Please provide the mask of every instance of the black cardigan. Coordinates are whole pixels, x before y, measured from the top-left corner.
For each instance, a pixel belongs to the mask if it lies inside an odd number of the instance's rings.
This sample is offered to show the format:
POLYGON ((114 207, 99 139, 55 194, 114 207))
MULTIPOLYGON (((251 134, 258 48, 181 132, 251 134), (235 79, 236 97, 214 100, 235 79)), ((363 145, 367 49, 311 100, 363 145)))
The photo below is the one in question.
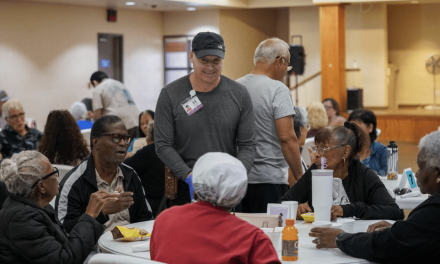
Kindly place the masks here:
POLYGON ((361 258, 380 263, 439 263, 440 257, 440 252, 438 244, 440 236, 440 192, 429 198, 413 210, 405 221, 398 221, 394 223, 392 227, 384 230, 369 233, 343 234, 336 242, 338 248, 345 253, 357 258, 361 258))
POLYGON ((82 264, 97 242, 104 231, 105 226, 100 224, 91 216, 83 214, 71 231, 69 236, 64 232, 61 225, 56 217, 52 206, 48 205, 43 209, 33 201, 24 197, 11 195, 4 203, 3 208, 0 212, 0 263, 10 264, 39 263, 43 264, 50 263, 57 263, 82 264))
MULTIPOLYGON (((351 204, 341 205, 343 209, 343 217, 356 217, 362 219, 379 219, 402 220, 404 216, 403 210, 401 210, 389 194, 384 185, 373 170, 364 165, 358 160, 353 160, 348 169, 348 176, 343 179, 342 182, 351 204)), ((314 163, 293 187, 280 198, 279 202, 284 201, 298 201, 299 204, 307 202, 313 211, 312 190, 312 170, 317 169, 317 167, 314 163)))

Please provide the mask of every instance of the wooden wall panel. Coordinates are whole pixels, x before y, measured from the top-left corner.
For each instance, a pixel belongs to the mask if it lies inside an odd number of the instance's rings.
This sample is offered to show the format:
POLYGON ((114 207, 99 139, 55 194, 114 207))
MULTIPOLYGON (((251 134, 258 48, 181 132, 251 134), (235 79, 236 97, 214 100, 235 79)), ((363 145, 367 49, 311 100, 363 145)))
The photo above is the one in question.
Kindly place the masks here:
POLYGON ((320 6, 320 26, 321 48, 321 83, 322 99, 329 98, 335 98, 339 103, 342 111, 346 111, 346 87, 345 83, 346 79, 345 74, 345 6, 338 4, 336 5, 326 5, 320 6))
POLYGON ((440 125, 440 116, 422 116, 416 115, 412 116, 408 115, 377 115, 377 128, 381 129, 381 133, 379 139, 381 141, 388 141, 392 140, 397 141, 404 141, 409 142, 418 143, 423 136, 437 130, 440 125))

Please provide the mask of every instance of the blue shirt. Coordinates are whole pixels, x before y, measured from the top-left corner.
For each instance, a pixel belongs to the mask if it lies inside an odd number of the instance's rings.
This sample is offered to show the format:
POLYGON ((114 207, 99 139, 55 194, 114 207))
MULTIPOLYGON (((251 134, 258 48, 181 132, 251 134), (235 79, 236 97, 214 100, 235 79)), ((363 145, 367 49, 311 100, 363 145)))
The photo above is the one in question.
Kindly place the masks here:
POLYGON ((377 142, 373 142, 371 145, 371 151, 370 156, 369 156, 361 162, 375 171, 379 172, 381 170, 387 172, 388 167, 387 166, 387 147, 382 144, 377 142))
POLYGON ((77 123, 81 131, 82 130, 87 129, 91 129, 93 125, 93 121, 81 120, 77 120, 77 123))

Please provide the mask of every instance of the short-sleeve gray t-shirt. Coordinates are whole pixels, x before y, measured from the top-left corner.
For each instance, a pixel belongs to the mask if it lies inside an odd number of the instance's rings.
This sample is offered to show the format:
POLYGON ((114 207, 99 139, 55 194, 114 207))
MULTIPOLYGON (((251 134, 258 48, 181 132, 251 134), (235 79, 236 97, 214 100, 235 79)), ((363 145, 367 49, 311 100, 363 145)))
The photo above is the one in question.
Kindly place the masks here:
POLYGON ((265 183, 276 184, 288 184, 288 165, 284 158, 276 129, 275 120, 295 114, 292 96, 286 85, 279 81, 274 80, 264 75, 249 74, 237 80, 237 82, 245 86, 249 92, 253 103, 255 118, 255 126, 256 154, 254 164, 248 176, 248 182, 251 184, 265 183))

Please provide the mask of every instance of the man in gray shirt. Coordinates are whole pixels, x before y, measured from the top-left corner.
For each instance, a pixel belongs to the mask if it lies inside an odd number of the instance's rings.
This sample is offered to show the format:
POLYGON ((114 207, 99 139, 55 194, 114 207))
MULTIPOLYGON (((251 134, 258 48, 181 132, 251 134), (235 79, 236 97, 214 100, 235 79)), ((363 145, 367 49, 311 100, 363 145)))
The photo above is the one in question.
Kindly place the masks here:
POLYGON ((220 35, 209 32, 201 32, 194 37, 190 54, 190 59, 193 64, 194 72, 171 83, 162 89, 157 103, 155 117, 155 141, 157 154, 167 167, 179 178, 177 195, 176 199, 171 201, 171 205, 180 205, 190 202, 190 192, 189 188, 192 169, 197 159, 207 152, 225 152, 239 159, 249 172, 253 164, 255 152, 254 129, 254 116, 252 102, 249 94, 245 87, 230 79, 221 75, 225 50, 223 39, 220 35))
POLYGON ((242 212, 257 213, 267 212, 267 203, 277 203, 280 197, 289 190, 288 175, 289 166, 296 180, 302 176, 302 171, 298 140, 294 131, 293 117, 295 113, 292 97, 289 89, 281 82, 287 73, 290 62, 289 45, 278 38, 271 38, 260 43, 255 52, 254 61, 255 66, 253 72, 237 80, 247 88, 251 96, 255 114, 255 134, 257 145, 257 149, 254 164, 249 174, 247 194, 242 202, 242 212))

